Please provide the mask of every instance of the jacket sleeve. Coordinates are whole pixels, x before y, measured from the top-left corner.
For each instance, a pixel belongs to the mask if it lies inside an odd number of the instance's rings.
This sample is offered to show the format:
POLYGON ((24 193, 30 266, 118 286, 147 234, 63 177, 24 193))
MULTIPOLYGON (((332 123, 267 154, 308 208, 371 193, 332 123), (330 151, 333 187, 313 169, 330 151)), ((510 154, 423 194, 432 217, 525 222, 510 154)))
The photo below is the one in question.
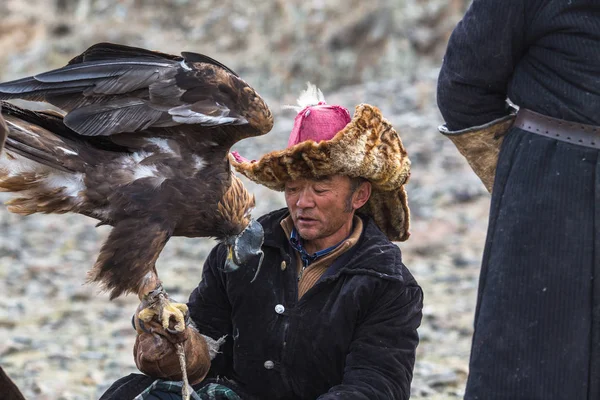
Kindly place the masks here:
POLYGON ((226 290, 225 274, 220 270, 225 261, 226 253, 225 245, 218 245, 211 252, 204 264, 201 281, 191 294, 188 303, 190 317, 199 332, 217 342, 221 339, 225 339, 224 343, 220 344, 216 356, 212 360, 211 367, 206 378, 220 376, 230 376, 232 365, 232 343, 231 334, 232 330, 231 317, 231 307, 226 290))
POLYGON ((516 66, 527 48, 525 29, 525 0, 474 0, 470 7, 451 35, 438 79, 437 96, 438 106, 449 130, 454 131, 485 124, 508 114, 506 103, 509 82, 516 66))
POLYGON ((370 308, 364 320, 357 328, 347 356, 342 383, 331 388, 327 393, 320 396, 317 400, 340 399, 365 400, 400 400, 409 399, 416 349, 418 342, 417 328, 421 324, 423 295, 420 286, 409 286, 401 290, 395 285, 389 285, 382 296, 370 308))

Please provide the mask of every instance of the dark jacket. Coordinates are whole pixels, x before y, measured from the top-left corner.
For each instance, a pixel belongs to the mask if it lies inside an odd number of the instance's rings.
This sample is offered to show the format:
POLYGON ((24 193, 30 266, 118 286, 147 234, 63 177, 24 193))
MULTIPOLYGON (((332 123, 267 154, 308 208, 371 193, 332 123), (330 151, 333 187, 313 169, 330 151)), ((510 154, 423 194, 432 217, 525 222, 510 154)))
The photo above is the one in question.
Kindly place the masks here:
POLYGON ((560 1, 538 0, 475 0, 451 36, 438 81, 438 105, 448 128, 453 131, 484 124, 507 114, 505 100, 507 96, 517 105, 557 118, 600 126, 600 86, 597 81, 600 74, 600 0, 576 0, 560 1))
POLYGON ((226 335, 228 340, 213 363, 209 377, 221 376, 233 379, 248 393, 259 399, 322 399, 337 398, 374 400, 408 399, 418 339, 417 330, 421 320, 422 290, 402 262, 399 248, 390 242, 371 220, 364 220, 365 228, 359 241, 352 249, 340 256, 317 283, 298 301, 295 257, 279 221, 288 215, 287 210, 279 210, 263 217, 260 221, 265 229, 264 260, 261 271, 254 283, 250 283, 256 268, 246 268, 225 275, 221 269, 226 257, 226 248, 220 245, 213 250, 205 263, 202 280, 189 298, 190 315, 201 333, 216 339, 226 335))

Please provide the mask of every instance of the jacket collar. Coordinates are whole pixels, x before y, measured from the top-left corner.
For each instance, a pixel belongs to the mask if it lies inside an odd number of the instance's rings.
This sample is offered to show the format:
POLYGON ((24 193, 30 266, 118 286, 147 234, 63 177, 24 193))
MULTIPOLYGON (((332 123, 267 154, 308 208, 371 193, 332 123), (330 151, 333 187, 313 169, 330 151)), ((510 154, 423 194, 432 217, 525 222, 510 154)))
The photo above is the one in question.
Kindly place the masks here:
MULTIPOLYGON (((403 280, 403 267, 400 249, 387 238, 370 217, 359 215, 363 222, 364 227, 361 237, 356 245, 334 261, 322 278, 336 277, 343 273, 375 275, 385 279, 403 280)), ((265 239, 264 246, 277 248, 289 253, 293 251, 283 230, 280 225, 281 220, 290 215, 286 207, 265 215, 258 219, 265 231, 265 239)))

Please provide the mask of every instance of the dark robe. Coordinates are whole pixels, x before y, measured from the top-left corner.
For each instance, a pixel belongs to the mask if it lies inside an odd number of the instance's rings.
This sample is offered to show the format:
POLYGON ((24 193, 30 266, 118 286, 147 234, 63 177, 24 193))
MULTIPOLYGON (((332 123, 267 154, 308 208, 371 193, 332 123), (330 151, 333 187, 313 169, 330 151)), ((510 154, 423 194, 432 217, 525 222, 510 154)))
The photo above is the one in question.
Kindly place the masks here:
MULTIPOLYGON (((500 154, 492 197, 488 232, 481 273, 466 399, 505 400, 580 400, 600 398, 600 219, 600 162, 598 150, 557 141, 512 127, 504 140, 500 154)), ((449 129, 456 130, 484 124, 507 114, 505 100, 508 96, 517 105, 552 117, 600 126, 600 0, 543 1, 539 0, 475 0, 451 37, 438 82, 438 105, 449 129)))

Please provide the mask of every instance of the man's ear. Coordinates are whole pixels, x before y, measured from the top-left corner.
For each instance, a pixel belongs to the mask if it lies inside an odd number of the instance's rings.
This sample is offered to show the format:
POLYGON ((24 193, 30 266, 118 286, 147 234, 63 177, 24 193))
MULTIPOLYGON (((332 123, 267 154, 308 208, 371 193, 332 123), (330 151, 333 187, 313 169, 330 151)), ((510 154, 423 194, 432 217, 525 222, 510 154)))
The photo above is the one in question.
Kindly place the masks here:
POLYGON ((365 181, 357 188, 352 197, 352 205, 354 210, 357 210, 363 206, 369 199, 371 195, 371 184, 369 181, 365 181))

